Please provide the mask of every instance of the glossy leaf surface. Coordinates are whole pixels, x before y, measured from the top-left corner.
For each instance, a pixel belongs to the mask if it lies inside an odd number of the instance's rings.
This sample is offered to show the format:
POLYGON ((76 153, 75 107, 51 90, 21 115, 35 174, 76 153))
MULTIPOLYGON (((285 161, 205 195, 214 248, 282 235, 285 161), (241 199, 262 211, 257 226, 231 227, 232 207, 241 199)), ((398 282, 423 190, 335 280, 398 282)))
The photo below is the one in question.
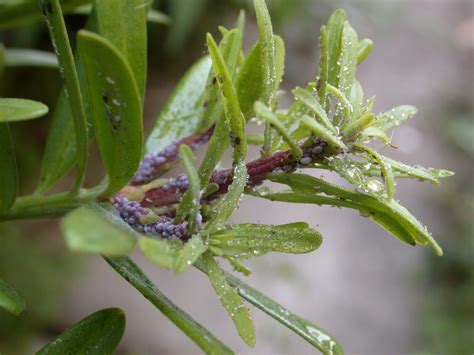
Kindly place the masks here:
POLYGON ((232 319, 237 330, 242 339, 250 346, 255 346, 255 332, 253 323, 248 309, 243 304, 242 300, 235 291, 228 283, 222 270, 212 256, 205 254, 203 257, 203 265, 206 272, 213 287, 221 302, 226 309, 232 319))
POLYGON ((214 234, 211 235, 209 242, 212 247, 217 249, 224 255, 236 257, 240 259, 263 255, 269 252, 274 252, 291 253, 295 254, 312 252, 319 247, 322 241, 321 235, 313 229, 309 228, 308 224, 301 222, 297 222, 284 225, 273 225, 251 224, 230 225, 214 234))
POLYGON ((144 96, 147 70, 147 18, 147 7, 143 0, 94 0, 94 6, 98 33, 109 40, 122 54, 128 62, 133 73, 138 89, 143 100, 144 96))
POLYGON ((124 312, 120 309, 116 308, 109 308, 93 313, 62 333, 59 337, 41 349, 37 354, 40 355, 66 354, 113 354, 118 346, 123 335, 126 321, 124 312))
POLYGON ((108 175, 108 187, 104 192, 104 196, 110 196, 118 191, 132 179, 139 165, 142 156, 143 130, 141 100, 131 69, 125 59, 109 41, 102 37, 93 33, 81 30, 78 35, 78 50, 80 54, 86 75, 93 122, 97 141, 103 162, 108 175))
POLYGON ((147 153, 160 151, 169 145, 174 141, 189 135, 195 132, 199 125, 199 121, 203 111, 202 100, 202 96, 205 89, 207 79, 211 66, 211 62, 210 58, 206 56, 197 61, 185 74, 176 87, 160 113, 148 137, 146 144, 146 151, 147 153))

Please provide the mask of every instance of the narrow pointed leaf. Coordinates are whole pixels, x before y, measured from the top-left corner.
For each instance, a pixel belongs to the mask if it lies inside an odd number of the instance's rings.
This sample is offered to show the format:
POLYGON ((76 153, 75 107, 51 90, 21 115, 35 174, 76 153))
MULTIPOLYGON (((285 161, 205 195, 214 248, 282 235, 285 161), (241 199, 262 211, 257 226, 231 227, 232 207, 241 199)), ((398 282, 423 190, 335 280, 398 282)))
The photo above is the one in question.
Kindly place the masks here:
POLYGON ((344 24, 341 41, 341 54, 339 59, 340 67, 338 87, 345 96, 349 98, 355 78, 355 74, 357 65, 358 47, 358 38, 356 33, 347 20, 344 24))
MULTIPOLYGON (((243 63, 240 69, 237 77, 236 88, 238 97, 244 117, 248 120, 254 116, 253 106, 255 101, 262 101, 264 97, 264 91, 265 87, 264 82, 264 75, 262 71, 262 65, 261 42, 259 41, 250 51, 243 63)), ((285 50, 284 43, 281 37, 274 35, 276 67, 276 82, 278 87, 282 79, 284 71, 284 66, 285 50)))
POLYGON ((40 180, 37 187, 37 192, 43 192, 51 188, 54 184, 71 170, 76 160, 77 148, 74 127, 74 123, 68 99, 63 90, 59 95, 52 117, 52 121, 48 133, 47 143, 43 157, 40 175, 40 180))
POLYGON ((0 200, 0 211, 8 210, 14 203, 17 195, 18 185, 18 174, 15 153, 8 123, 0 123, 0 200))
POLYGON ((215 207, 215 213, 212 218, 206 226, 204 231, 211 232, 222 227, 229 218, 238 205, 241 197, 246 186, 248 176, 245 162, 241 162, 234 167, 233 181, 226 194, 215 207))
POLYGON ((0 308, 2 308, 13 314, 18 316, 26 310, 26 306, 25 302, 15 289, 2 280, 0 278, 0 308))
POLYGON ((242 300, 233 288, 228 283, 223 272, 223 271, 211 255, 205 254, 202 259, 204 268, 214 289, 220 300, 232 319, 237 330, 242 339, 250 346, 255 346, 255 334, 254 325, 248 309, 243 304, 242 300))
POLYGON ((261 46, 260 55, 263 86, 263 90, 261 100, 266 104, 272 107, 275 99, 276 91, 279 85, 277 81, 277 68, 276 49, 271 20, 267 7, 264 0, 254 0, 254 4, 259 33, 259 41, 261 46))
POLYGON ((417 113, 417 109, 413 106, 407 105, 401 105, 403 106, 398 106, 392 109, 381 114, 377 115, 377 124, 374 126, 382 130, 387 131, 394 128, 412 117, 417 113))
POLYGON ((326 111, 322 107, 317 98, 311 93, 307 90, 297 87, 293 92, 294 96, 299 100, 305 104, 314 114, 319 123, 320 123, 335 134, 338 132, 328 117, 326 111))
POLYGON ((306 115, 301 120, 304 125, 312 131, 318 137, 327 141, 329 144, 338 149, 343 150, 347 149, 344 143, 333 133, 310 117, 306 115))
POLYGON ((146 24, 147 8, 144 3, 144 0, 122 0, 117 2, 116 0, 94 0, 94 6, 98 33, 109 40, 122 54, 128 62, 133 73, 139 91, 143 101, 144 95, 147 71, 147 29, 146 24))
POLYGON ((265 254, 269 252, 277 252, 297 254, 312 252, 320 246, 322 239, 321 235, 316 231, 312 229, 305 223, 292 223, 284 225, 267 225, 251 224, 231 225, 211 235, 209 241, 210 245, 221 250, 223 255, 232 256, 238 258, 249 258, 265 254))
POLYGON ((97 141, 103 162, 108 175, 108 186, 102 195, 109 196, 120 190, 134 175, 139 165, 142 155, 143 131, 141 101, 138 89, 129 65, 125 59, 109 41, 102 37, 93 33, 81 30, 78 35, 78 49, 85 69, 93 122, 97 141))
POLYGON ((12 48, 8 48, 5 52, 5 65, 9 67, 19 67, 28 66, 32 67, 53 68, 58 68, 58 61, 54 53, 39 50, 12 48))
POLYGON ((230 349, 205 328, 184 311, 178 307, 169 299, 152 283, 138 266, 128 257, 120 258, 105 258, 106 262, 123 278, 141 293, 147 299, 165 316, 177 326, 186 335, 207 354, 221 354, 226 355, 234 353, 230 349))
POLYGON ((146 153, 155 152, 160 151, 169 145, 174 141, 182 138, 194 133, 198 129, 203 112, 203 105, 202 98, 205 88, 207 79, 211 65, 211 59, 206 55, 191 66, 179 82, 164 106, 159 115, 147 139, 146 146, 146 153))
POLYGON ((77 169, 75 182, 72 191, 77 192, 81 186, 84 177, 88 156, 88 128, 85 107, 85 101, 83 97, 77 70, 61 8, 60 0, 41 0, 40 2, 42 11, 46 21, 54 49, 56 53, 59 65, 59 70, 65 82, 64 87, 65 93, 68 98, 74 124, 74 128, 76 144, 76 163, 77 169))
POLYGON ((294 156, 298 158, 302 155, 302 150, 289 134, 284 126, 278 119, 274 113, 260 101, 256 101, 254 107, 255 113, 261 118, 265 121, 270 123, 285 140, 290 147, 294 156))
POLYGON ((429 181, 436 184, 440 183, 438 179, 442 178, 446 178, 454 175, 454 172, 446 170, 440 169, 426 168, 419 166, 411 166, 394 160, 386 157, 381 158, 388 164, 390 164, 395 171, 396 177, 404 177, 417 178, 417 179, 429 181))
MULTIPOLYGON (((202 120, 200 124, 200 130, 204 131, 217 121, 223 114, 223 104, 218 85, 214 71, 211 70, 208 77, 206 87, 203 98, 203 104, 205 108, 203 113, 202 120)), ((233 80, 239 61, 242 50, 242 35, 239 29, 234 29, 225 33, 218 47, 223 59, 226 64, 230 78, 233 80)))
MULTIPOLYGON (((319 46, 320 50, 319 73, 319 88, 318 90, 319 100, 325 108, 326 106, 326 88, 328 81, 329 70, 328 65, 328 59, 329 61, 328 52, 328 46, 327 31, 326 26, 322 26, 320 32, 319 46)), ((321 111, 325 112, 324 110, 321 111)))
MULTIPOLYGON (((241 297, 286 327, 300 336, 323 353, 327 355, 343 355, 344 351, 338 341, 331 335, 322 329, 295 314, 260 292, 250 286, 238 278, 223 270, 226 279, 241 297)), ((202 264, 198 263, 196 265, 201 271, 206 272, 202 264)))
POLYGON ((126 320, 124 312, 120 309, 116 308, 109 308, 93 313, 62 333, 59 337, 44 347, 37 353, 38 355, 69 354, 113 354, 118 346, 125 330, 125 324, 126 320))
POLYGON ((197 216, 199 212, 200 208, 201 191, 200 184, 200 177, 199 177, 195 167, 195 158, 191 149, 186 145, 181 145, 179 148, 179 152, 180 160, 184 170, 188 177, 189 183, 189 187, 182 199, 178 207, 176 214, 176 220, 181 221, 186 218, 188 218, 188 231, 192 234, 195 228, 197 216))
POLYGON ((328 83, 336 87, 338 86, 338 77, 340 70, 341 65, 339 59, 341 54, 342 40, 342 36, 344 25, 347 19, 347 16, 343 9, 337 9, 331 16, 326 24, 328 48, 328 83))
POLYGON ((358 44, 357 57, 357 64, 359 64, 365 60, 371 52, 372 50, 373 44, 372 40, 365 38, 367 39, 360 40, 358 44))
POLYGON ((177 240, 169 240, 163 239, 142 237, 139 241, 139 246, 145 256, 152 262, 158 266, 166 269, 173 270, 177 252, 182 248, 182 243, 177 240))
MULTIPOLYGON (((370 212, 375 212, 375 216, 379 222, 380 218, 396 222, 399 226, 405 230, 403 235, 394 233, 393 235, 403 241, 407 241, 407 235, 418 244, 425 245, 429 245, 437 255, 443 255, 442 250, 425 227, 404 207, 394 200, 389 201, 383 198, 354 191, 348 189, 308 175, 300 174, 290 174, 282 173, 270 175, 270 180, 289 185, 296 192, 301 192, 309 194, 313 193, 316 194, 322 193, 342 199, 340 205, 346 207, 344 204, 349 202, 351 208, 354 206, 370 218, 374 217, 370 212)), ((388 229, 392 234, 393 230, 388 229)), ((383 223, 379 223, 383 226, 383 223)))
POLYGON ((43 116, 48 113, 48 107, 40 102, 35 101, 26 99, 10 98, 0 98, 0 123, 5 122, 11 122, 28 120, 38 118, 43 116))
POLYGON ((135 242, 135 233, 116 213, 113 207, 94 204, 82 206, 66 215, 61 223, 61 229, 65 237, 68 247, 74 251, 98 254, 110 256, 120 256, 125 255, 133 249, 135 242))

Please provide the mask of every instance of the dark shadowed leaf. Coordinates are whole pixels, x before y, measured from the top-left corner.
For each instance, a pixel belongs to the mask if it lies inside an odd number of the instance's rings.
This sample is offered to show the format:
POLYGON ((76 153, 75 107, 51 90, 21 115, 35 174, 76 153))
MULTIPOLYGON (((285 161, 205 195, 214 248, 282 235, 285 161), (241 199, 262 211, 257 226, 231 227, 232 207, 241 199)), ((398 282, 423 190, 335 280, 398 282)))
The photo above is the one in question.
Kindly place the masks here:
POLYGON ((59 337, 41 349, 36 355, 77 354, 113 354, 119 344, 124 332, 126 320, 124 312, 120 309, 116 308, 109 308, 93 313, 62 333, 59 337))
POLYGON ((8 123, 0 123, 0 201, 0 212, 9 209, 15 201, 17 194, 18 175, 17 168, 16 159, 8 123))
POLYGON ((26 306, 24 301, 21 297, 12 287, 5 282, 0 279, 0 307, 15 315, 19 315, 26 310, 26 306))

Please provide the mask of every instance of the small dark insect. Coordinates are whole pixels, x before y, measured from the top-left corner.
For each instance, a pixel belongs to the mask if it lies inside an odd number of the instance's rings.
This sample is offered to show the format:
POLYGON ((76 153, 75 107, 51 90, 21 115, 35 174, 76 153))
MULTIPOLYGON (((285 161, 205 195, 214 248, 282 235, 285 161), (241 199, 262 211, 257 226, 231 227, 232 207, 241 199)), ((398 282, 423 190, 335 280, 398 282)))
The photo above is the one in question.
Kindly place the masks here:
POLYGON ((103 100, 106 104, 109 100, 108 96, 104 94, 102 97, 103 100))

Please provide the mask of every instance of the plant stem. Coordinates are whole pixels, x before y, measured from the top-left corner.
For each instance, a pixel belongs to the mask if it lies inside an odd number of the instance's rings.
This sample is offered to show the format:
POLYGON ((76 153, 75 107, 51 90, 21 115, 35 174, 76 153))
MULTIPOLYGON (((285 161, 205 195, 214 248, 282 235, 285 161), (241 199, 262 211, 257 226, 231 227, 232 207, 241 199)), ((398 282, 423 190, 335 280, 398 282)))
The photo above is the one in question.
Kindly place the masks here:
POLYGON ((72 196, 70 192, 59 193, 47 196, 39 195, 30 195, 18 198, 10 210, 0 214, 0 221, 32 218, 55 217, 61 216, 83 203, 90 202, 96 199, 98 195, 97 189, 90 189, 88 190, 80 190, 78 194, 72 196))

